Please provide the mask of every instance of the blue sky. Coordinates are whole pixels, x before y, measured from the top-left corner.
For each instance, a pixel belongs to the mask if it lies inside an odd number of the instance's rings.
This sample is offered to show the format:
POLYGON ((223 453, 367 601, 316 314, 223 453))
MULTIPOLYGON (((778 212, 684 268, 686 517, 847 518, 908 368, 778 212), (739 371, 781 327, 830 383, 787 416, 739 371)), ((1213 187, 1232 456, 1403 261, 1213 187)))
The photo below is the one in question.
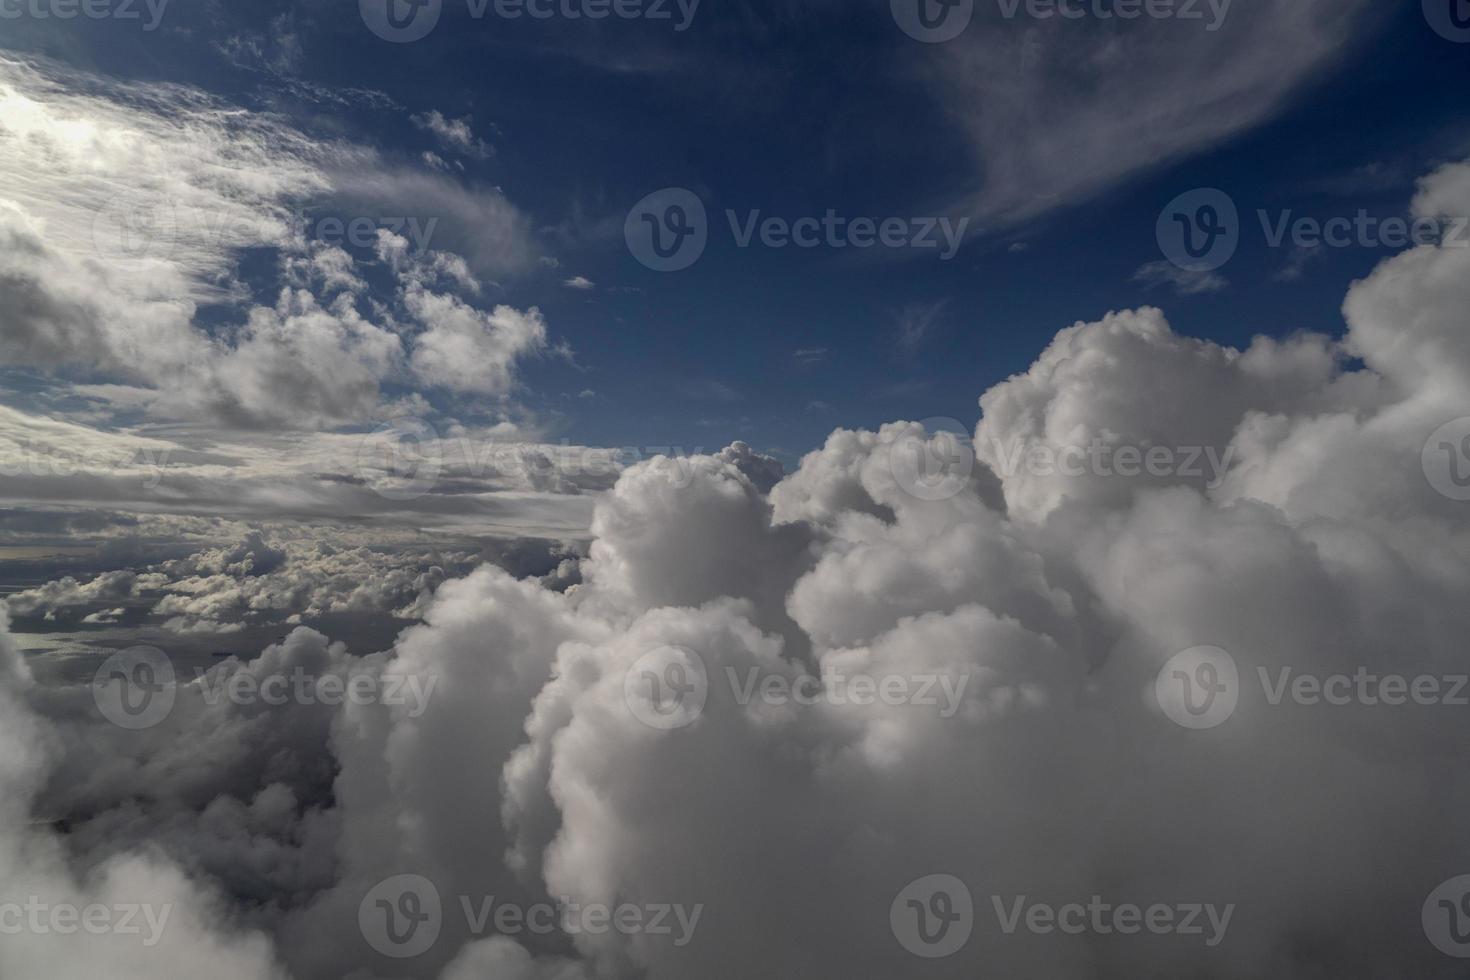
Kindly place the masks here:
MULTIPOLYGON (((449 3, 437 28, 417 43, 391 44, 372 34, 349 4, 175 4, 154 33, 107 23, 8 23, 9 44, 117 77, 197 86, 243 105, 282 113, 305 131, 337 134, 407 161, 439 146, 410 117, 431 112, 468 123, 491 152, 462 154, 453 163, 465 184, 497 186, 529 218, 534 243, 558 263, 498 279, 497 301, 544 311, 553 341, 571 346, 576 358, 543 358, 523 365, 529 406, 555 421, 556 438, 596 445, 716 447, 738 437, 790 459, 817 444, 836 425, 872 427, 889 418, 953 417, 972 425, 980 392, 1024 368, 1058 328, 1120 308, 1160 304, 1180 331, 1243 346, 1253 334, 1341 330, 1337 306, 1346 286, 1389 253, 1368 248, 1325 249, 1292 281, 1274 281, 1289 255, 1264 243, 1255 209, 1304 215, 1403 214, 1419 176, 1470 149, 1462 95, 1470 70, 1466 47, 1436 35, 1415 3, 1389 10, 1322 9, 1345 40, 1295 74, 1242 120, 1187 140, 1158 163, 1126 163, 1119 178, 1015 219, 968 206, 987 187, 987 164, 955 119, 965 108, 936 80, 950 45, 922 45, 902 34, 883 4, 704 3, 683 33, 667 22, 470 19, 462 3, 449 3), (735 246, 725 211, 768 216, 971 216, 970 233, 955 258, 735 246), (1209 185, 1227 190, 1240 204, 1247 234, 1219 289, 1188 295, 1132 277, 1160 255, 1153 228, 1161 206, 1180 192, 1209 185), (693 269, 654 273, 632 260, 619 231, 629 206, 662 187, 692 188, 709 208, 712 243, 693 269), (302 82, 331 89, 369 88, 385 95, 328 106, 292 88, 302 82), (595 284, 584 291, 560 285, 575 275, 595 284), (903 322, 928 324, 903 343, 903 322)), ((1146 77, 1122 91, 1140 96, 1139 109, 1211 115, 1209 82, 1166 60, 1154 86, 1146 77)), ((1056 22, 1007 21, 983 4, 971 31, 1052 31, 1056 22)), ((1078 154, 1072 167, 1108 169, 1102 154, 1140 152, 1103 141, 1078 154)), ((1101 102, 1080 125, 1105 127, 1130 107, 1101 102)), ((1158 45, 1201 34, 1199 23, 1162 25, 1158 45)), ((1238 0, 1221 34, 1266 11, 1238 0)), ((1045 83, 1060 101, 1084 97, 1049 78, 1045 83)), ((1114 26, 1088 22, 1089 44, 1114 26)))

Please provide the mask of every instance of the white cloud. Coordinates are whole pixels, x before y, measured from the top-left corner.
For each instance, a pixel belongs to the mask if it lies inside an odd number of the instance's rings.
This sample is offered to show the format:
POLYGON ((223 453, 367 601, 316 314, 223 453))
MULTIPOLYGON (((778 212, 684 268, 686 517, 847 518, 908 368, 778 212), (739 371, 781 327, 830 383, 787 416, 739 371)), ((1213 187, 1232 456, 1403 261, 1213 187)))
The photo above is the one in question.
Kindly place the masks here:
POLYGON ((1131 279, 1148 287, 1163 285, 1171 286, 1176 294, 1183 296, 1196 295, 1221 291, 1228 286, 1228 282, 1223 275, 1212 271, 1188 270, 1165 260, 1158 260, 1146 264, 1136 270, 1131 279))
POLYGON ((991 222, 1009 224, 1086 199, 1120 181, 1210 147, 1268 120, 1300 89, 1331 64, 1368 6, 1361 0, 1346 3, 1306 0, 1287 4, 1239 4, 1229 8, 1218 29, 1206 30, 1208 20, 1142 17, 1131 21, 1027 17, 1024 2, 1017 17, 1007 20, 998 9, 977 4, 975 21, 959 39, 916 54, 974 150, 979 188, 966 206, 991 222))
POLYGON ((460 119, 449 119, 436 109, 427 113, 412 115, 411 120, 415 126, 434 135, 443 147, 477 159, 485 159, 493 155, 493 149, 482 140, 475 136, 471 127, 472 120, 468 117, 460 119))
POLYGON ((524 313, 503 305, 488 314, 475 309, 450 296, 411 290, 405 299, 412 314, 429 328, 416 339, 411 364, 417 378, 427 385, 443 387, 453 391, 501 397, 510 395, 514 385, 513 367, 519 358, 546 350, 546 323, 537 308, 524 313))
MULTIPOLYGON (((154 732, 129 741, 88 714, 85 686, 36 692, 11 644, 0 644, 1 842, 35 840, 11 828, 35 809, 67 818, 68 835, 43 834, 44 875, 0 875, 7 893, 68 889, 60 854, 93 868, 154 843, 153 874, 206 912, 173 862, 205 881, 229 882, 240 921, 268 931, 292 976, 615 978, 738 980, 763 975, 972 977, 977 962, 998 976, 1185 976, 1203 961, 1216 978, 1435 975, 1446 967, 1419 922, 1425 895, 1470 862, 1462 821, 1470 787, 1460 774, 1469 736, 1456 708, 1273 704, 1247 684, 1228 723, 1206 732, 1173 724, 1153 696, 1158 674, 1178 652, 1206 644, 1230 651, 1244 680, 1271 673, 1464 674, 1470 555, 1464 505, 1433 490, 1422 465, 1426 437, 1470 409, 1470 250, 1422 246, 1385 261, 1346 297, 1347 337, 1258 338, 1243 351, 1179 334, 1157 308, 1120 311, 1063 329, 1029 369, 986 391, 972 445, 980 464, 943 495, 915 492, 913 460, 955 444, 898 421, 871 432, 837 431, 780 483, 772 460, 739 443, 716 455, 650 459, 624 469, 594 504, 588 557, 552 587, 487 566, 440 585, 390 652, 359 657, 303 628, 251 661, 214 668, 257 678, 288 669, 439 683, 429 711, 382 703, 264 707, 209 702, 199 682, 180 687, 180 708, 154 732), (1206 952, 1201 936, 1007 934, 990 920, 993 904, 1025 895, 1057 902, 1230 903, 1236 910, 1224 942, 1206 952), (500 901, 702 906, 691 942, 613 929, 545 939, 472 934, 457 899, 494 896, 500 901), (409 872, 432 879, 450 910, 435 948, 414 962, 387 963, 362 942, 359 903, 381 879, 409 872), (910 881, 939 871, 968 882, 979 918, 962 956, 920 964, 889 931, 890 904, 910 881), (931 679, 955 698, 951 714, 882 700, 739 701, 731 682, 751 673, 791 685, 808 672, 931 679), (698 655, 711 685, 701 714, 682 730, 650 727, 629 700, 651 653, 673 647, 698 655), (1104 450, 1216 450, 1218 472, 1062 470, 1044 463, 1094 444, 1104 450)), ((212 618, 214 599, 289 571, 263 538, 190 558, 180 608, 212 618)), ((272 949, 207 915, 166 950, 169 965, 226 976, 271 976, 272 949)), ((0 944, 0 965, 22 956, 19 975, 86 975, 76 947, 0 944)), ((450 350, 507 328, 431 301, 424 317, 450 350)), ((1425 181, 1419 212, 1470 208, 1458 169, 1425 181)))
MULTIPOLYGON (((441 294, 417 277, 408 282, 410 306, 492 324, 506 321, 507 313, 482 314, 452 294, 480 290, 469 268, 494 274, 530 269, 537 263, 524 218, 499 193, 467 188, 443 175, 393 169, 364 147, 317 142, 279 122, 184 88, 140 89, 100 77, 66 77, 49 66, 0 59, 0 126, 9 138, 0 139, 0 280, 6 284, 0 353, 10 362, 125 384, 91 388, 100 398, 115 394, 158 415, 191 419, 202 414, 235 426, 330 427, 371 418, 385 381, 401 376, 412 344, 364 296, 367 287, 350 254, 325 237, 335 225, 388 225, 418 251, 409 267, 447 273, 441 294), (272 305, 248 303, 237 270, 241 249, 277 248, 281 280, 272 305), (223 303, 238 317, 228 328, 204 328, 195 318, 204 303, 223 303), (307 221, 304 208, 325 204, 353 216, 307 221), (465 258, 443 252, 438 239, 463 250, 465 258)), ((519 340, 498 328, 474 348, 495 353, 488 379, 461 390, 505 394, 517 354, 537 350, 545 338, 519 340)), ((418 363, 434 364, 453 326, 433 325, 418 363)))

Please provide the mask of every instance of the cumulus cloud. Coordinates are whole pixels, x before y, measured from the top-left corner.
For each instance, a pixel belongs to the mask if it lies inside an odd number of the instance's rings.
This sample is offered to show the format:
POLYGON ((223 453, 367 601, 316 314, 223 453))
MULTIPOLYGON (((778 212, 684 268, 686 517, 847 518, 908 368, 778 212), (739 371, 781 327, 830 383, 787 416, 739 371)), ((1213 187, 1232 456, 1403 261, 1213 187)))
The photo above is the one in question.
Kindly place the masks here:
POLYGON ((0 772, 0 859, 4 900, 39 908, 42 922, 54 922, 55 908, 72 909, 74 927, 85 909, 103 910, 109 924, 118 924, 124 914, 137 923, 138 935, 123 934, 120 930, 7 928, 6 942, 0 945, 0 963, 6 975, 21 979, 102 974, 123 978, 182 977, 207 972, 227 980, 285 980, 266 935, 234 925, 228 904, 214 887, 195 879, 152 849, 115 850, 78 869, 72 862, 64 836, 31 822, 33 803, 61 749, 62 736, 27 704, 36 688, 8 633, 8 623, 0 613, 0 728, 7 751, 0 772))
POLYGON ((533 267, 537 256, 523 217, 500 193, 465 187, 447 176, 398 169, 364 146, 315 139, 268 114, 253 113, 190 89, 166 87, 140 88, 99 77, 69 78, 48 65, 0 59, 0 172, 8 175, 0 205, 0 280, 5 286, 0 354, 9 362, 108 383, 88 389, 100 401, 173 419, 206 416, 237 427, 326 428, 365 421, 383 406, 382 385, 407 378, 410 364, 438 364, 455 344, 496 356, 487 380, 448 379, 455 390, 504 394, 517 358, 545 343, 545 327, 535 313, 478 311, 457 293, 479 294, 470 264, 481 274, 510 274, 533 267), (449 316, 419 333, 398 330, 391 307, 371 302, 359 259, 336 242, 340 238, 374 252, 363 222, 417 250, 412 263, 394 263, 406 277, 398 283, 408 319, 449 316), (278 257, 277 286, 256 302, 239 266, 246 249, 271 249, 278 257), (199 313, 209 303, 227 306, 234 317, 226 328, 203 325, 199 313), (527 338, 500 325, 515 317, 538 325, 527 338))
MULTIPOLYGON (((295 540, 278 547, 254 529, 233 546, 212 548, 140 568, 103 571, 83 583, 71 575, 11 594, 3 601, 14 618, 53 621, 79 620, 84 624, 107 625, 135 608, 172 633, 220 633, 239 632, 245 624, 294 623, 333 614, 356 613, 394 615, 402 619, 417 619, 434 591, 449 575, 465 573, 485 558, 484 550, 393 545, 359 546, 334 545, 325 540, 295 540)), ((531 571, 553 570, 560 560, 543 541, 543 557, 537 562, 524 547, 531 571)), ((501 563, 523 573, 509 554, 501 563)))
POLYGON ((413 371, 421 382, 453 391, 502 396, 510 394, 514 380, 513 368, 518 358, 545 350, 547 333, 544 319, 535 307, 524 314, 508 306, 497 307, 491 314, 476 310, 453 297, 414 290, 408 296, 408 308, 417 318, 431 326, 417 338, 412 360, 413 371))
MULTIPOLYGON (((590 546, 567 575, 518 577, 489 565, 441 584, 391 650, 359 658, 311 629, 180 684, 175 713, 138 739, 121 739, 89 711, 85 687, 37 691, 13 653, 5 660, 8 733, 20 747, 0 771, 17 814, 41 810, 70 829, 51 846, 98 867, 150 842, 190 888, 224 887, 241 924, 269 934, 273 948, 209 919, 183 942, 221 945, 262 976, 275 955, 292 977, 746 978, 759 975, 973 977, 977 969, 1027 977, 1451 975, 1419 921, 1426 895, 1470 863, 1459 818, 1470 792, 1458 773, 1468 736, 1456 707, 1271 702, 1259 674, 1463 675, 1470 554, 1463 502, 1437 488, 1423 450, 1437 428, 1470 414, 1470 351, 1461 328, 1470 296, 1470 251, 1425 244, 1389 259, 1348 293, 1344 339, 1308 334, 1236 349, 1183 336, 1157 308, 1120 311, 1063 329, 1029 369, 984 393, 973 439, 897 421, 872 432, 837 430, 790 474, 740 443, 716 455, 644 460, 622 470, 592 510, 590 546), (1209 903, 1232 912, 1216 946, 1190 934, 1004 931, 994 909, 1025 901, 1086 904, 1209 903), (438 684, 427 710, 384 701, 271 707, 208 698, 209 677, 264 677, 293 670, 438 684), (700 909, 688 942, 646 929, 515 931, 477 922, 461 910, 490 896, 509 904, 700 909), (893 912, 909 884, 938 873, 964 881, 974 901, 962 955, 923 961, 906 949, 893 912), (1178 654, 1204 645, 1226 651, 1238 671, 1238 705, 1218 727, 1192 731, 1172 721, 1156 680, 1178 654), (374 948, 360 916, 374 887, 405 873, 429 882, 442 901, 437 940, 415 958, 395 959, 374 948), (941 702, 879 697, 881 679, 928 683, 941 702), (781 700, 760 692, 814 689, 828 696, 781 700)), ((260 583, 282 574, 264 539, 191 559, 190 573, 260 583)), ((1416 209, 1470 208, 1458 168, 1426 179, 1416 209)))

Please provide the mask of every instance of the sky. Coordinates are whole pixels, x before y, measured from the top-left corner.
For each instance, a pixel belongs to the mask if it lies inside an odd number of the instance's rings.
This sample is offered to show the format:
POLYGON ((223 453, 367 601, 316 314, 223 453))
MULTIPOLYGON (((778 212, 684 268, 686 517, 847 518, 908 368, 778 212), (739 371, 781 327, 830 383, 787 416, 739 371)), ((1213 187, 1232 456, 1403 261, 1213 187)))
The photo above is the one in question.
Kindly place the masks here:
POLYGON ((1470 794, 1460 769, 1470 555, 1470 120, 1470 11, 1463 0, 330 0, 0 0, 0 978, 199 976, 261 980, 598 980, 812 976, 1452 976, 1470 949, 1470 848, 1455 820, 1470 794), (66 932, 54 911, 106 909, 101 929, 66 932), (1163 915, 1141 935, 1117 915, 1163 915))
MULTIPOLYGON (((1165 306, 1195 334, 1243 345, 1254 333, 1341 332, 1337 300, 1384 252, 1359 246, 1330 250, 1287 282, 1277 281, 1294 256, 1265 242, 1254 213, 1402 215, 1418 175, 1464 151, 1467 137, 1456 94, 1464 82, 1463 48, 1437 35, 1414 5, 1369 11, 1367 4, 1233 6, 1213 32, 1214 15, 1201 3, 1201 21, 1155 20, 1121 40, 1115 22, 1011 19, 987 3, 955 44, 921 44, 903 34, 882 4, 719 4, 665 21, 473 17, 463 2, 450 2, 430 34, 413 43, 385 43, 339 4, 186 4, 175 0, 158 22, 8 20, 6 47, 114 78, 196 87, 247 111, 279 113, 309 138, 371 147, 406 180, 435 175, 419 156, 437 153, 459 186, 505 199, 522 254, 496 257, 509 230, 472 221, 443 199, 355 202, 300 198, 323 215, 439 219, 430 245, 479 253, 493 301, 544 312, 553 344, 576 355, 525 359, 523 407, 557 437, 580 445, 718 447, 737 437, 794 462, 836 424, 876 425, 890 418, 973 420, 975 392, 1027 367, 1038 342, 1070 322, 1148 303, 1165 306), (1188 295, 1134 274, 1160 256, 1153 228, 1160 209, 1180 192, 1219 185, 1239 201, 1252 232, 1223 275, 1228 286, 1188 295), (738 248, 726 211, 794 220, 834 210, 841 217, 970 218, 962 247, 946 262, 929 249, 738 248), (698 264, 678 274, 655 274, 632 259, 620 233, 630 207, 663 187, 691 188, 708 206, 714 237, 698 264), (1067 54, 1019 68, 984 48, 1024 37, 1067 54), (431 114, 467 123, 459 147, 412 120, 431 114), (1141 131, 1150 120, 1169 120, 1168 139, 1141 131), (1229 71, 1211 71, 1211 52, 1235 60, 1229 71)), ((261 280, 240 272, 253 289, 273 293, 269 267, 261 280)), ((445 413, 476 409, 427 394, 445 413)), ((216 330, 239 320, 220 310, 216 330)))

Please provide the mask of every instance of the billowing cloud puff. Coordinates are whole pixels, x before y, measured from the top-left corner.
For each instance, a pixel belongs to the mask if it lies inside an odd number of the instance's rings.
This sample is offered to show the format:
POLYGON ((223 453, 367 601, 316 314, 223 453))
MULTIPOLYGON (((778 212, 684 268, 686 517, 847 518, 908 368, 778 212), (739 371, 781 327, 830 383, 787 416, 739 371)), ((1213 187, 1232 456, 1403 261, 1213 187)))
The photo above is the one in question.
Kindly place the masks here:
POLYGON ((101 77, 68 77, 48 64, 0 60, 0 173, 7 177, 0 205, 1 356, 8 362, 109 383, 88 387, 92 397, 123 409, 146 407, 157 417, 212 420, 240 428, 317 429, 360 423, 387 413, 382 386, 417 375, 451 390, 504 397, 512 387, 517 359, 544 348, 547 328, 538 314, 501 306, 492 314, 475 309, 456 293, 480 290, 464 257, 433 248, 435 232, 470 256, 477 270, 514 274, 535 264, 524 217, 498 193, 464 188, 440 175, 402 173, 369 148, 313 138, 271 115, 251 112, 184 87, 141 89, 101 77), (413 261, 394 263, 406 319, 420 328, 400 330, 390 306, 372 303, 358 260, 376 249, 379 233, 416 250, 413 261), (278 279, 264 287, 248 282, 240 261, 245 250, 272 250, 278 279), (462 216, 471 228, 439 230, 435 213, 462 216), (199 313, 209 304, 230 311, 223 327, 199 313), (424 267, 456 272, 437 285, 424 281, 424 267), (489 368, 465 375, 463 363, 482 358, 489 368), (383 200, 394 200, 399 216, 384 216, 383 200), (355 245, 357 258, 336 242, 355 245))
MULTIPOLYGON (((295 978, 743 978, 768 975, 865 977, 1454 976, 1421 916, 1435 888, 1470 869, 1463 708, 1470 550, 1459 471, 1444 472, 1441 450, 1470 412, 1470 386, 1460 338, 1470 251, 1427 244, 1388 260, 1347 297, 1347 336, 1257 340, 1243 352, 1179 335, 1158 309, 1123 311, 1063 330, 1029 370, 985 392, 973 440, 900 421, 874 432, 839 431, 780 482, 748 449, 633 464, 596 501, 586 559, 548 584, 487 566, 439 586, 391 651, 358 659, 307 629, 220 674, 262 678, 294 668, 436 687, 426 704, 211 705, 204 679, 191 680, 173 717, 142 741, 113 741, 73 688, 37 695, 17 742, 53 742, 51 767, 4 770, 73 829, 62 846, 96 867, 153 838, 168 859, 225 888, 295 978), (432 943, 401 959, 376 925, 387 911, 432 920, 432 943), (558 928, 536 933, 474 912, 486 903, 556 907, 558 928), (395 903, 374 892, 406 876, 439 901, 395 903), (623 927, 586 928, 593 908, 633 910, 623 927), (132 801, 116 772, 146 773, 151 798, 132 801), (1084 909, 1053 929, 1040 906, 1084 909), (168 819, 151 839, 138 812, 168 819), (654 930, 646 913, 660 908, 672 930, 654 930), (1101 908, 1154 910, 1128 921, 1101 908), (952 935, 951 956, 925 957, 952 935)), ((1470 207, 1453 167, 1424 183, 1421 212, 1470 207)), ((227 570, 246 558, 221 553, 203 564, 227 570)))
POLYGON ((159 857, 152 849, 128 853, 121 848, 81 871, 70 862, 66 837, 33 822, 32 804, 58 751, 60 737, 51 724, 36 715, 27 702, 34 685, 8 633, 8 623, 0 613, 0 740, 6 745, 0 775, 0 877, 6 912, 5 941, 0 947, 0 970, 18 980, 40 980, 45 977, 105 975, 123 978, 181 978, 206 972, 223 980, 285 980, 265 934, 233 928, 229 908, 212 887, 193 880, 175 864, 159 857))

